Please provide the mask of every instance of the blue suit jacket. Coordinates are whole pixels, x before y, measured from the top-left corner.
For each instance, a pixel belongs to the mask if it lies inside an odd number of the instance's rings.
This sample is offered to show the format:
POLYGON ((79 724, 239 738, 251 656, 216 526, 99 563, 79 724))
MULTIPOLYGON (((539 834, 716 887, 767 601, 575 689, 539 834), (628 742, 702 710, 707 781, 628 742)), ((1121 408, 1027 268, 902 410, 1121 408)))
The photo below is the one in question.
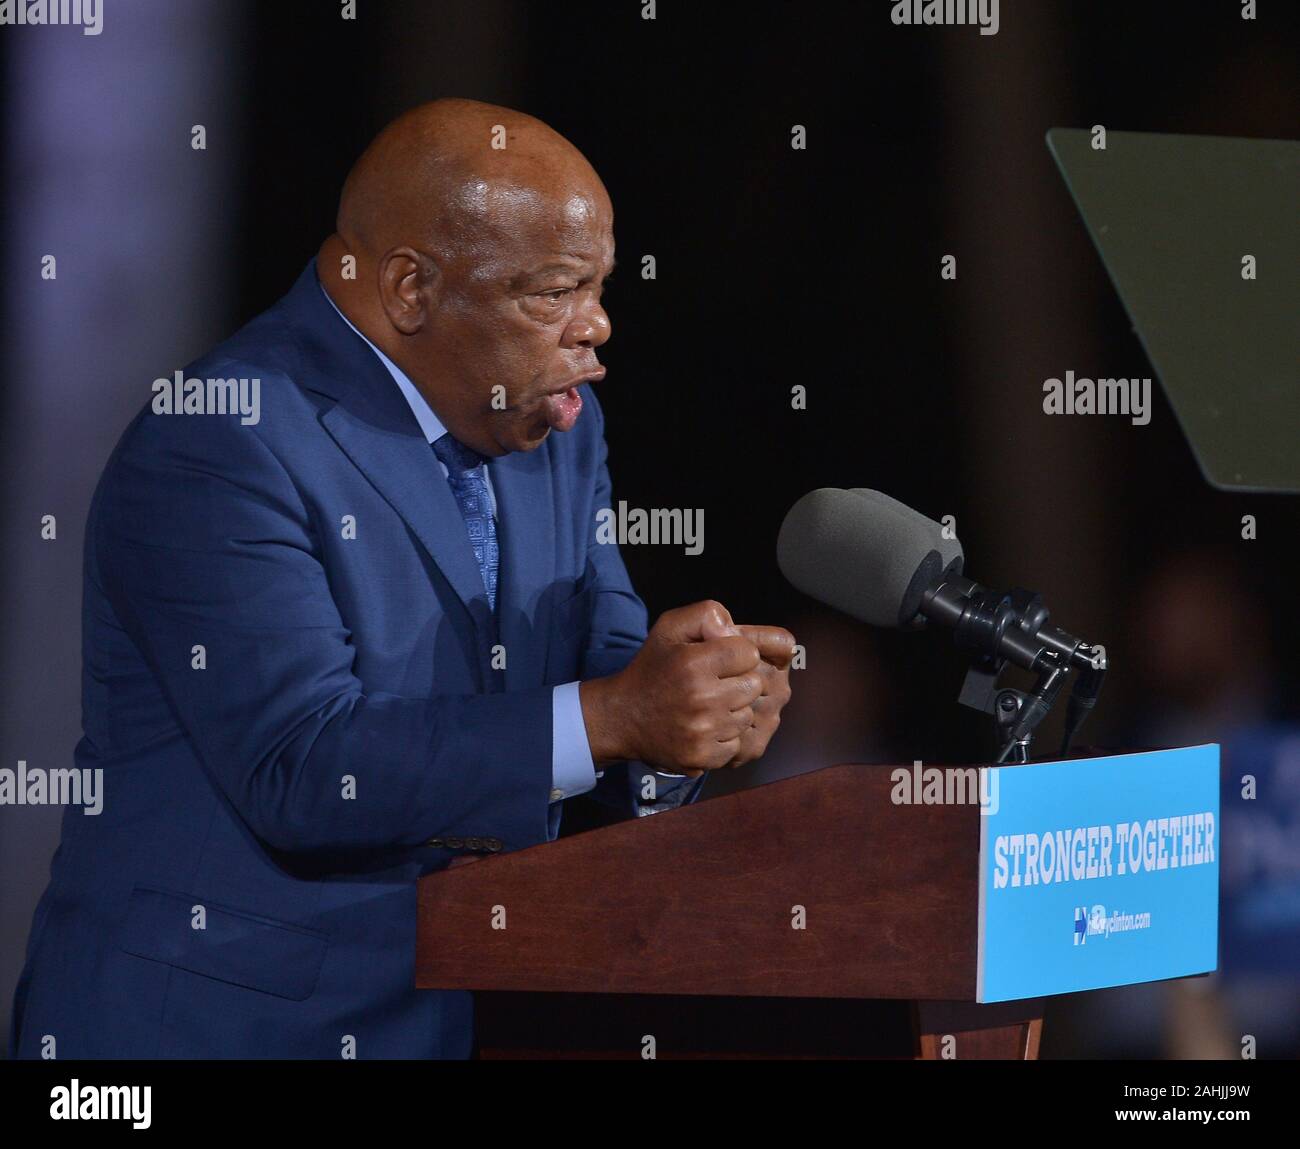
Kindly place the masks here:
MULTIPOLYGON (((103 769, 104 809, 97 817, 71 807, 34 924, 15 1003, 11 1052, 38 1057, 52 1036, 58 1057, 340 1057, 351 1041, 362 1058, 466 1056, 472 1047, 470 994, 413 989, 417 878, 466 853, 522 849, 555 836, 560 805, 551 806, 552 685, 620 670, 644 641, 647 618, 615 546, 595 543, 595 510, 612 504, 600 408, 589 388, 575 429, 491 464, 501 523, 502 581, 496 618, 491 614, 459 510, 407 403, 380 362, 322 296, 313 262, 284 299, 186 371, 186 378, 260 378, 261 421, 244 426, 237 415, 163 415, 146 408, 128 428, 106 467, 90 511, 85 540, 83 727, 76 765, 103 769), (491 667, 493 642, 505 646, 505 673, 491 667)), ((640 770, 608 769, 598 790, 630 813, 640 770)))

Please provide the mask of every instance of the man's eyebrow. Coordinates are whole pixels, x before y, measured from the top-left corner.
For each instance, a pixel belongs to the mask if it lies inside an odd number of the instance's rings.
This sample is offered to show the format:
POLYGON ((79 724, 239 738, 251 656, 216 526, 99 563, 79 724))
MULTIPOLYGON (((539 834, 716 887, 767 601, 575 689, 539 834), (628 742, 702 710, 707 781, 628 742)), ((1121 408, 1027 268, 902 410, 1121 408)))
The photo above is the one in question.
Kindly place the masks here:
MULTIPOLYGON (((530 280, 554 273, 562 273, 581 278, 592 265, 588 264, 579 266, 575 261, 574 263, 562 262, 553 262, 539 267, 526 270, 518 275, 518 280, 523 281, 530 280)), ((617 264, 617 260, 612 260, 606 278, 612 273, 617 264)))
POLYGON ((579 269, 570 263, 564 262, 554 262, 540 267, 528 270, 525 274, 530 276, 534 276, 548 274, 555 272, 566 272, 572 274, 577 274, 579 269))

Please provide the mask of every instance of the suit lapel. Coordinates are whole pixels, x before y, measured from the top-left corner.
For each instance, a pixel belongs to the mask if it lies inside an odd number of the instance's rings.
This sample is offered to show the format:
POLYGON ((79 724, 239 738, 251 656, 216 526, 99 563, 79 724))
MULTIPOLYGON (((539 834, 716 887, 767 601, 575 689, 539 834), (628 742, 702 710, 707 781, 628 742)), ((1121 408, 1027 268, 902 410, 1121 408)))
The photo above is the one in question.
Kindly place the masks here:
POLYGON ((367 479, 400 516, 443 574, 472 620, 479 637, 479 657, 487 682, 487 649, 494 633, 494 621, 459 507, 414 416, 391 376, 364 341, 337 315, 319 285, 313 259, 283 302, 298 333, 303 386, 337 400, 320 417, 325 429, 367 479))
POLYGON ((431 556, 485 637, 491 633, 491 616, 482 578, 467 536, 464 519, 447 482, 442 477, 431 449, 411 417, 414 434, 393 434, 360 419, 340 404, 326 412, 321 420, 331 436, 404 521, 431 556))

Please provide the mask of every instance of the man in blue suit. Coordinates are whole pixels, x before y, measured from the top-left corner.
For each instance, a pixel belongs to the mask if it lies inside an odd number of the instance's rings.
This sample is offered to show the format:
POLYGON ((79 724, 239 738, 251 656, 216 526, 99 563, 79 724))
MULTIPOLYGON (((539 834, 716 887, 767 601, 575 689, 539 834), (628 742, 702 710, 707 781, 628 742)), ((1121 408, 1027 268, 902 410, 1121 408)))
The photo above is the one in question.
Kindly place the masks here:
POLYGON ((693 801, 705 772, 761 756, 787 698, 791 635, 777 627, 737 627, 717 602, 668 611, 651 631, 616 547, 597 539, 596 512, 612 505, 601 412, 589 385, 604 376, 596 355, 611 331, 599 294, 613 263, 612 208, 599 178, 575 148, 531 116, 469 101, 435 101, 386 127, 348 175, 334 233, 285 298, 157 393, 128 429, 107 465, 91 509, 85 541, 83 725, 76 765, 103 771, 103 813, 88 818, 72 807, 35 920, 15 1003, 11 1053, 27 1057, 464 1057, 472 1050, 471 995, 413 989, 417 878, 457 861, 546 842, 557 834, 564 801, 588 792, 632 816, 693 801))

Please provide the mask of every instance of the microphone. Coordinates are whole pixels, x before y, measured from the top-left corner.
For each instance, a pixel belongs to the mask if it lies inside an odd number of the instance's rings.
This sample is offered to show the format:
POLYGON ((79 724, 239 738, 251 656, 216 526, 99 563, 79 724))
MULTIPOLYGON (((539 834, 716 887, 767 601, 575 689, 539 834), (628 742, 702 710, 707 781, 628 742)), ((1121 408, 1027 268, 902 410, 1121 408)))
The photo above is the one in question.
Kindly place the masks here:
POLYGON ((813 598, 872 625, 882 627, 908 627, 916 624, 925 592, 948 573, 960 574, 963 558, 959 541, 943 539, 941 525, 879 492, 866 489, 845 490, 826 488, 805 494, 787 514, 780 530, 777 551, 778 565, 789 582, 813 598))
POLYGON ((1095 703, 1106 668, 1105 652, 1051 623, 1040 595, 1018 588, 1005 593, 989 589, 964 576, 964 555, 958 540, 945 538, 940 524, 874 489, 822 489, 805 494, 788 512, 779 531, 777 562, 787 580, 808 596, 873 626, 917 629, 931 624, 953 630, 957 646, 973 652, 974 661, 959 701, 994 715, 1008 741, 1004 755, 1017 743, 1023 752, 1030 733, 1046 714, 1071 668, 1081 669, 1070 704, 1063 749, 1095 703), (1032 694, 997 688, 997 675, 1007 662, 1038 674, 1040 683, 1032 694))
POLYGON ((983 655, 1006 660, 1033 672, 1042 669, 1045 657, 1092 666, 1092 647, 1048 621, 1049 613, 1038 596, 1018 589, 1007 593, 993 591, 963 576, 964 556, 959 541, 944 538, 940 524, 875 490, 822 488, 803 496, 786 515, 778 537, 777 563, 789 582, 811 597, 869 624, 882 627, 916 628, 929 623, 955 630, 957 645, 983 655))

